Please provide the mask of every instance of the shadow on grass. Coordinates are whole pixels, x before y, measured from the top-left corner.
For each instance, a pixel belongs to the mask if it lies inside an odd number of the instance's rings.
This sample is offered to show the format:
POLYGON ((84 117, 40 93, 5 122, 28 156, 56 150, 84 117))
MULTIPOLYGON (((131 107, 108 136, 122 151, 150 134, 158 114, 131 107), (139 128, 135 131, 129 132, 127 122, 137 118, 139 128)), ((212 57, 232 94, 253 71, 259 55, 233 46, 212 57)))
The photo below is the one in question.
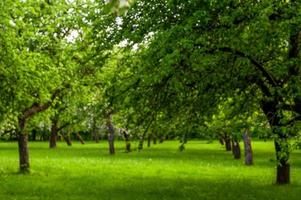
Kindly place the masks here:
POLYGON ((214 180, 201 177, 189 178, 181 178, 176 175, 172 178, 129 176, 116 177, 112 176, 71 176, 46 177, 40 177, 30 176, 19 179, 16 177, 11 177, 6 184, 0 183, 0 195, 4 197, 14 196, 14 199, 21 199, 25 197, 29 199, 108 199, 171 199, 201 199, 214 200, 218 199, 223 200, 230 200, 241 199, 248 200, 259 199, 298 200, 301 194, 300 185, 278 186, 271 183, 265 180, 261 180, 251 179, 233 179, 228 177, 227 180, 214 179, 214 180))

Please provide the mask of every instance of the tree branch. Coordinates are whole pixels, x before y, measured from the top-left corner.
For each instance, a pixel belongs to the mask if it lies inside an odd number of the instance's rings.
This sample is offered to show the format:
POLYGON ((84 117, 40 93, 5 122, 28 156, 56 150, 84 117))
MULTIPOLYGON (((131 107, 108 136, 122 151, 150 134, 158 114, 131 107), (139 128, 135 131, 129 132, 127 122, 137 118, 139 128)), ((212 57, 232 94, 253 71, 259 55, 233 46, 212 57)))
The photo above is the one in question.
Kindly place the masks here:
POLYGON ((18 119, 20 128, 23 129, 24 129, 26 122, 27 119, 33 116, 38 113, 43 111, 49 108, 56 97, 61 93, 61 89, 56 89, 52 94, 52 95, 49 101, 43 104, 40 104, 36 102, 34 103, 28 108, 23 111, 21 115, 18 119))
POLYGON ((270 91, 269 89, 264 82, 265 81, 263 81, 257 77, 253 76, 250 76, 249 79, 250 81, 255 83, 261 90, 266 96, 270 97, 272 96, 270 91))
POLYGON ((228 47, 220 47, 222 48, 217 48, 218 51, 226 52, 231 53, 236 56, 242 57, 243 58, 247 58, 262 74, 268 81, 271 86, 276 87, 277 85, 277 84, 274 78, 259 62, 250 56, 246 54, 243 52, 236 50, 233 49, 228 47))
POLYGON ((57 131, 58 132, 59 132, 66 127, 72 124, 68 122, 69 123, 66 123, 58 128, 57 131))
POLYGON ((58 96, 61 91, 62 90, 58 89, 54 91, 52 95, 50 100, 47 102, 43 104, 36 103, 36 102, 32 104, 32 106, 26 109, 25 110, 22 114, 22 118, 26 119, 31 117, 37 113, 41 112, 49 108, 51 105, 54 99, 58 96))

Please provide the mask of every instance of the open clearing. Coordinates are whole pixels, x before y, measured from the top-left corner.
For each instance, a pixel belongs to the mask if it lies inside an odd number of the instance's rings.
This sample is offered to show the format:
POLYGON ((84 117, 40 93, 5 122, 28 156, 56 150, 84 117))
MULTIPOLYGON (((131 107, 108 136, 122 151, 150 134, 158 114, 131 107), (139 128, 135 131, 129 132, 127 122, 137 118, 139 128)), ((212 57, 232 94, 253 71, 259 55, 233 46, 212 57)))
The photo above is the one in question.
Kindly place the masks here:
MULTIPOLYGON (((83 145, 74 143, 72 147, 68 147, 63 143, 58 143, 58 149, 48 149, 48 142, 30 142, 31 175, 18 175, 18 155, 16 143, 0 143, 0 199, 28 199, 32 200, 39 199, 159 199, 242 199, 283 199, 287 200, 300 199, 301 193, 301 151, 294 151, 291 156, 292 174, 291 184, 286 186, 275 186, 275 163, 273 142, 253 142, 254 159, 255 165, 250 167, 244 165, 243 160, 233 160, 231 152, 227 152, 217 141, 209 144, 205 141, 189 141, 186 146, 186 150, 182 152, 178 151, 178 141, 169 141, 147 148, 140 152, 124 153, 124 142, 116 142, 117 152, 114 156, 109 155, 106 140, 98 144, 90 143, 83 145)), ((134 142, 133 147, 138 145, 134 142)))

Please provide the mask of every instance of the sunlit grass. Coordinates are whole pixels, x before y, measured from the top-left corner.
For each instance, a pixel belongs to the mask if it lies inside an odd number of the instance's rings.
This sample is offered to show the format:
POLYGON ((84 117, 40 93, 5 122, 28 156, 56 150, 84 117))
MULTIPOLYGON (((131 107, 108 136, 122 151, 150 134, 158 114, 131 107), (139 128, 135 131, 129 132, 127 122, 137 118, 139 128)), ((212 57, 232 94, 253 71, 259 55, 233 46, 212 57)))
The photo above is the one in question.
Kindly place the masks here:
MULTIPOLYGON (((299 199, 301 195, 301 153, 297 151, 293 153, 291 161, 292 165, 291 186, 278 186, 274 184, 275 178, 275 162, 272 142, 253 142, 255 166, 245 166, 243 160, 234 160, 230 152, 226 152, 222 146, 216 142, 209 144, 205 141, 191 141, 186 146, 186 151, 178 152, 178 141, 166 142, 147 148, 140 152, 124 153, 124 142, 117 142, 117 153, 113 156, 108 155, 107 142, 102 140, 100 144, 90 143, 83 145, 73 143, 73 147, 68 147, 63 143, 59 143, 57 149, 50 150, 47 143, 30 143, 30 156, 32 173, 28 175, 21 175, 16 173, 18 169, 18 155, 16 143, 0 143, 0 199, 136 199, 261 199, 299 199)), ((132 146, 138 146, 135 142, 132 146)))

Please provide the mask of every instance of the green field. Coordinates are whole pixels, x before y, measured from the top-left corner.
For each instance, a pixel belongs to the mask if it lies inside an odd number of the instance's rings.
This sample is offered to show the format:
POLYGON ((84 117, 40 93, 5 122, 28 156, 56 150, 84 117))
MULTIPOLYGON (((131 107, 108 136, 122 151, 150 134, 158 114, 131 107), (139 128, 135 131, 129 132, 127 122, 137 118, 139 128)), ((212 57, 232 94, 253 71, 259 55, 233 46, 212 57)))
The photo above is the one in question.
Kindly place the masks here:
MULTIPOLYGON (((84 145, 76 144, 69 148, 63 143, 59 143, 57 149, 53 150, 48 149, 48 144, 40 142, 30 143, 30 156, 32 173, 28 175, 18 175, 18 156, 16 143, 0 143, 0 199, 31 199, 113 199, 205 199, 284 199, 300 199, 301 193, 301 151, 295 151, 292 155, 291 161, 292 167, 291 184, 284 186, 275 185, 275 171, 274 150, 272 142, 254 142, 253 146, 254 152, 254 166, 249 167, 244 165, 243 160, 234 160, 230 152, 226 152, 221 145, 216 142, 209 144, 205 141, 193 141, 188 143, 184 152, 177 151, 178 142, 167 142, 153 146, 140 152, 124 153, 123 148, 124 142, 117 142, 117 154, 113 156, 108 155, 106 142, 102 140, 100 144, 89 143, 84 145)), ((137 142, 131 145, 137 146, 137 142)))

